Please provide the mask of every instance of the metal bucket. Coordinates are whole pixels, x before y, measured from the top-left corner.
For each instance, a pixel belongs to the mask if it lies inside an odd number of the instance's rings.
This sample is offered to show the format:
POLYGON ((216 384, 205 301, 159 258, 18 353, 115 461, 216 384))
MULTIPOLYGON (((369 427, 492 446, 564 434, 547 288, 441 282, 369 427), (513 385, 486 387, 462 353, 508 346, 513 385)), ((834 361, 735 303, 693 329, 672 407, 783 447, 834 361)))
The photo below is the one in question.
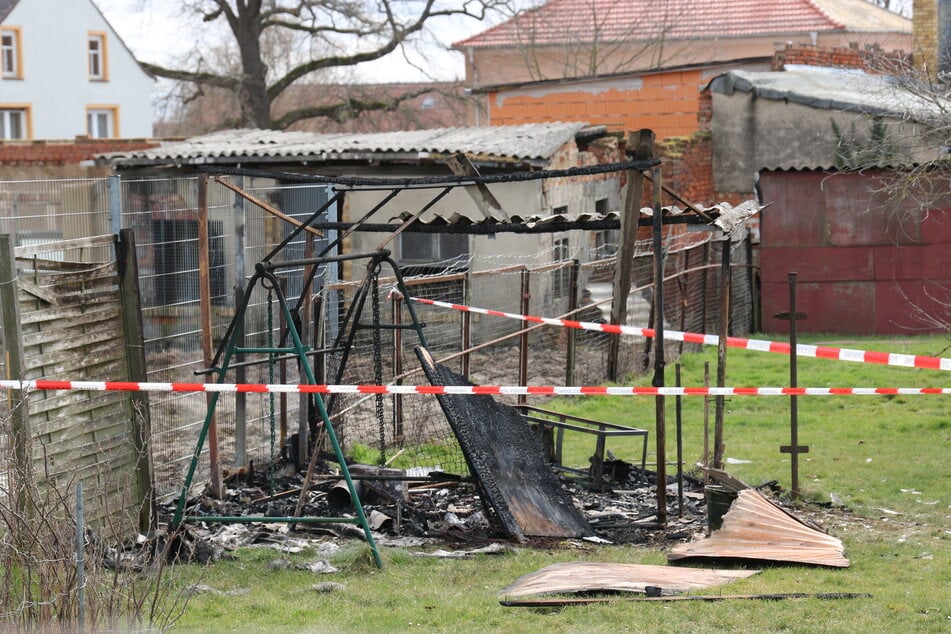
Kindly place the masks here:
POLYGON ((708 528, 710 532, 720 529, 722 525, 722 518, 728 511, 732 503, 737 497, 737 492, 720 485, 709 485, 705 487, 708 516, 708 528))

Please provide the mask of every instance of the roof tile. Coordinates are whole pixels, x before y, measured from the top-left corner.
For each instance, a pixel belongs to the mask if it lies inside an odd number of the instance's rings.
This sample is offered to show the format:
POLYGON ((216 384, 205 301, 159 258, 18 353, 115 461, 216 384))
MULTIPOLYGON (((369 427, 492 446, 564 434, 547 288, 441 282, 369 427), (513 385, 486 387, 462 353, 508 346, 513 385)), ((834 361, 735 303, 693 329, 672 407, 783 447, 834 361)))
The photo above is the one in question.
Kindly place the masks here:
POLYGON ((453 48, 527 46, 573 42, 653 40, 662 35, 669 39, 690 39, 768 35, 810 32, 845 31, 887 31, 910 32, 910 21, 864 0, 724 0, 718 2, 700 0, 551 0, 540 7, 522 12, 513 18, 472 37, 454 44, 453 48))

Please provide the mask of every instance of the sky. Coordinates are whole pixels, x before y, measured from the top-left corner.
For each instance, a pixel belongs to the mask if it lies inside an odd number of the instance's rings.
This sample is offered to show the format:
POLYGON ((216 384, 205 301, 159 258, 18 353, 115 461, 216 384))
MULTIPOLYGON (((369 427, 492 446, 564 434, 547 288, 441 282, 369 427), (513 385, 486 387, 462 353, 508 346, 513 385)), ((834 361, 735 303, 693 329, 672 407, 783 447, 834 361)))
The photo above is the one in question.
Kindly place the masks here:
MULTIPOLYGON (((210 38, 215 35, 208 33, 207 26, 182 16, 181 3, 174 0, 94 0, 117 33, 140 61, 171 65, 175 59, 190 50, 198 37, 210 38)), ((420 64, 425 64, 434 79, 443 80, 461 79, 464 75, 464 61, 462 53, 445 50, 450 44, 487 29, 502 18, 496 18, 494 22, 483 22, 461 19, 443 19, 433 23, 437 31, 432 37, 436 40, 424 46, 424 57, 418 58, 420 64)), ((402 55, 397 51, 383 59, 357 67, 356 81, 363 82, 427 81, 427 77, 404 60, 402 55)))

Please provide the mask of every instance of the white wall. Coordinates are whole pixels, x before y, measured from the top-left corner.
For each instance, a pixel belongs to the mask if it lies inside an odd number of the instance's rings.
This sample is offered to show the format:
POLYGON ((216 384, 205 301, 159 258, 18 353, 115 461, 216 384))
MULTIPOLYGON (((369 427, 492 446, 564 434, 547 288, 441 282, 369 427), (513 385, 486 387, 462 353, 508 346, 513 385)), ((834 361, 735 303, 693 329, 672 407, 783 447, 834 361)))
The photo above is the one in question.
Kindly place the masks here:
POLYGON ((0 79, 0 104, 31 104, 33 139, 69 139, 86 134, 86 107, 90 105, 118 105, 118 136, 126 138, 152 137, 152 116, 150 96, 154 81, 138 65, 129 51, 90 0, 21 0, 2 24, 21 28, 23 79, 0 79), (107 32, 108 81, 91 81, 88 76, 87 39, 89 30, 107 32))

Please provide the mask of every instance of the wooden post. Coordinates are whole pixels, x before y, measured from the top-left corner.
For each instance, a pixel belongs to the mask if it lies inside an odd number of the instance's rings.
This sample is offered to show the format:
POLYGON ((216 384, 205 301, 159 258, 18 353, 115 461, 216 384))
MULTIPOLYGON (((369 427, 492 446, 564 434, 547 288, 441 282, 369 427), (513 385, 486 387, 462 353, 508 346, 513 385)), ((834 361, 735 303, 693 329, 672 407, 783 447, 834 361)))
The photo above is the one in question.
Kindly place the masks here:
MULTIPOLYGON (((23 358, 24 354, 19 309, 17 273, 12 236, 8 234, 0 234, 0 307, 6 357, 5 362, 8 380, 24 380, 23 358)), ((8 403, 10 408, 13 455, 12 487, 14 508, 19 514, 30 514, 28 488, 33 484, 32 431, 29 417, 27 393, 23 390, 8 390, 8 403)))
MULTIPOLYGON (((718 354, 717 377, 717 387, 724 387, 726 383, 727 338, 729 334, 731 283, 731 238, 727 235, 722 241, 721 268, 721 303, 718 354)), ((724 420, 725 398, 722 394, 715 397, 714 446, 714 453, 713 466, 717 469, 723 469, 723 455, 725 450, 724 439, 724 420)))
MULTIPOLYGON (((654 341, 655 359, 652 386, 657 387, 665 387, 664 299, 663 287, 664 273, 663 231, 662 214, 662 180, 660 167, 652 167, 651 172, 653 191, 653 216, 652 231, 654 274, 654 323, 655 334, 654 341)), ((655 421, 657 492, 657 522, 665 526, 667 519, 666 476, 666 461, 665 396, 656 396, 655 401, 655 421)))
MULTIPOLYGON (((613 283, 613 296, 611 310, 611 324, 625 324, 627 316, 627 299, 630 291, 634 249, 636 240, 641 201, 643 193, 643 176, 639 171, 630 170, 626 173, 627 181, 627 189, 624 208, 621 218, 620 241, 613 283)), ((654 136, 651 130, 640 130, 629 135, 628 144, 628 152, 633 154, 636 160, 652 159, 654 136)), ((619 378, 619 349, 620 337, 611 337, 608 355, 608 378, 614 382, 619 378)))
MULTIPOLYGON (((134 232, 130 229, 124 229, 119 232, 115 243, 122 315, 123 329, 125 336, 125 355, 128 373, 128 380, 136 382, 148 381, 144 342, 144 332, 142 320, 141 299, 134 232)), ((134 496, 139 509, 139 531, 145 535, 156 526, 157 519, 154 501, 154 486, 151 447, 151 425, 148 393, 143 391, 129 392, 132 409, 130 417, 130 431, 136 454, 134 496)))
MULTIPOLYGON (((205 368, 209 368, 213 361, 213 350, 211 316, 210 264, 209 260, 210 246, 208 226, 208 215, 207 196, 208 178, 207 174, 200 174, 198 181, 198 243, 200 310, 202 348, 205 368)), ((223 492, 221 483, 216 416, 213 412, 209 423, 208 440, 210 467, 210 483, 213 497, 220 498, 223 492)), ((205 394, 208 407, 212 407, 211 394, 205 394)), ((205 382, 214 381, 213 375, 205 375, 205 382)))

